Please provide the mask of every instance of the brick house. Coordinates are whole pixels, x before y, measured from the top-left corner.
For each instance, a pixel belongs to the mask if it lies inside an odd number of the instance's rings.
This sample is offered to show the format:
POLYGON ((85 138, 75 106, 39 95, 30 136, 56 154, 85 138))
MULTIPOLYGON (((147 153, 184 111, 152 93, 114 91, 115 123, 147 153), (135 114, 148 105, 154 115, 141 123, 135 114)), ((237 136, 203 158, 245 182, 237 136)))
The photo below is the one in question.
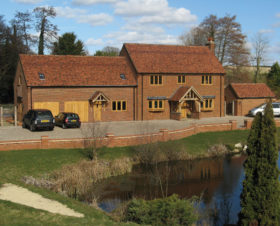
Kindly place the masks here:
POLYGON ((226 114, 230 115, 241 116, 247 115, 249 111, 253 108, 266 102, 270 99, 271 99, 275 98, 275 95, 266 84, 262 83, 230 83, 225 89, 226 114))
POLYGON ((188 117, 199 118, 203 117, 224 116, 224 69, 213 53, 214 45, 204 46, 186 46, 139 44, 124 44, 118 57, 71 56, 37 55, 20 55, 14 83, 14 102, 18 109, 18 120, 31 108, 48 108, 55 115, 62 111, 78 112, 83 122, 104 121, 137 120, 168 119, 180 119, 188 117))

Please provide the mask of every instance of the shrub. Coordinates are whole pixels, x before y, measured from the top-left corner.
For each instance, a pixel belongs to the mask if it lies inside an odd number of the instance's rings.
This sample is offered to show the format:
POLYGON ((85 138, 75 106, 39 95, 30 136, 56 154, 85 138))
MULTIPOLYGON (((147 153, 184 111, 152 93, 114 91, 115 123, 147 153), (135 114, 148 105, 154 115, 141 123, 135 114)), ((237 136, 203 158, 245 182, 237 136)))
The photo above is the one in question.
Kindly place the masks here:
POLYGON ((156 199, 151 201, 147 201, 140 199, 135 199, 130 202, 127 207, 125 214, 124 221, 131 221, 135 222, 139 224, 164 225, 191 225, 196 222, 198 217, 191 202, 189 200, 181 199, 177 195, 173 195, 162 199, 156 199))

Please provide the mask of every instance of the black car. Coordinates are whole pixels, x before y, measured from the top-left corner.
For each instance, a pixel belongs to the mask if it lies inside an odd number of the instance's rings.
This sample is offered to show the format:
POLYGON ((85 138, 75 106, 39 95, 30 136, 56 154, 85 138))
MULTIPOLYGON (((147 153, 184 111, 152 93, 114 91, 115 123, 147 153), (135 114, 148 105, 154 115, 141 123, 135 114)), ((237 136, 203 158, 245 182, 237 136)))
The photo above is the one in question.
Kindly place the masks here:
POLYGON ((55 116, 55 123, 57 126, 61 126, 64 129, 69 127, 73 127, 80 128, 81 124, 80 119, 78 114, 69 112, 62 112, 55 116))
POLYGON ((24 116, 22 122, 22 127, 24 128, 28 128, 32 131, 34 131, 38 129, 44 129, 53 130, 55 123, 55 121, 52 114, 50 110, 44 109, 32 109, 34 110, 29 110, 24 116))

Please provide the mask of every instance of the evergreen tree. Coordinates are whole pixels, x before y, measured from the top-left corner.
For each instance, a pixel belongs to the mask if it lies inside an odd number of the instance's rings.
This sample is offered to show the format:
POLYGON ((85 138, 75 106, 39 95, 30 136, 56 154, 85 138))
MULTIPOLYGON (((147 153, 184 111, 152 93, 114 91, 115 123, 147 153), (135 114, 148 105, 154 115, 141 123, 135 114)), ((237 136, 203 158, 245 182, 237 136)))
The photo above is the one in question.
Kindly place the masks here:
POLYGON ((64 33, 61 38, 60 36, 58 42, 55 42, 54 41, 52 54, 59 55, 86 55, 86 53, 84 49, 84 45, 81 40, 76 40, 76 35, 73 33, 64 33))
POLYGON ((273 64, 267 76, 267 82, 269 86, 273 89, 278 88, 280 84, 280 67, 278 63, 279 62, 277 62, 273 64))
POLYGON ((279 225, 280 205, 280 193, 279 172, 277 163, 278 157, 278 151, 276 139, 276 127, 272 112, 271 101, 266 106, 263 117, 259 112, 253 122, 249 137, 248 138, 248 158, 244 164, 245 172, 245 179, 243 182, 243 190, 241 196, 241 211, 239 215, 239 225, 249 225, 259 223, 256 225, 279 225))
POLYGON ((56 38, 57 32, 57 26, 51 23, 49 19, 50 18, 54 18, 56 17, 56 13, 54 8, 52 7, 47 7, 49 8, 43 7, 38 7, 33 10, 33 11, 37 20, 36 23, 36 30, 40 33, 39 37, 38 52, 39 55, 43 55, 44 53, 45 46, 50 47, 48 43, 52 43, 52 38, 56 38))

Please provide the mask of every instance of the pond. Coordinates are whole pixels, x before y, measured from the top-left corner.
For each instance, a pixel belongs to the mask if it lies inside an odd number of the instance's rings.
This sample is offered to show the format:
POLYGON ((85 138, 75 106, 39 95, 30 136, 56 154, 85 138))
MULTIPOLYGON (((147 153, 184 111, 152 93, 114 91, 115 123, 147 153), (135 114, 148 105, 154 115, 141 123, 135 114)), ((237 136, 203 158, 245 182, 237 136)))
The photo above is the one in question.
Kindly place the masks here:
POLYGON ((99 203, 99 207, 108 212, 112 211, 122 203, 134 197, 148 199, 161 198, 175 193, 184 198, 190 198, 197 195, 201 200, 199 206, 200 212, 206 217, 212 216, 212 221, 216 219, 217 225, 224 223, 235 223, 240 209, 240 194, 242 190, 242 182, 244 177, 243 168, 243 163, 247 157, 243 155, 236 156, 183 161, 179 161, 159 163, 153 166, 146 165, 138 165, 134 167, 131 173, 124 175, 110 178, 104 181, 98 186, 102 193, 99 203))

